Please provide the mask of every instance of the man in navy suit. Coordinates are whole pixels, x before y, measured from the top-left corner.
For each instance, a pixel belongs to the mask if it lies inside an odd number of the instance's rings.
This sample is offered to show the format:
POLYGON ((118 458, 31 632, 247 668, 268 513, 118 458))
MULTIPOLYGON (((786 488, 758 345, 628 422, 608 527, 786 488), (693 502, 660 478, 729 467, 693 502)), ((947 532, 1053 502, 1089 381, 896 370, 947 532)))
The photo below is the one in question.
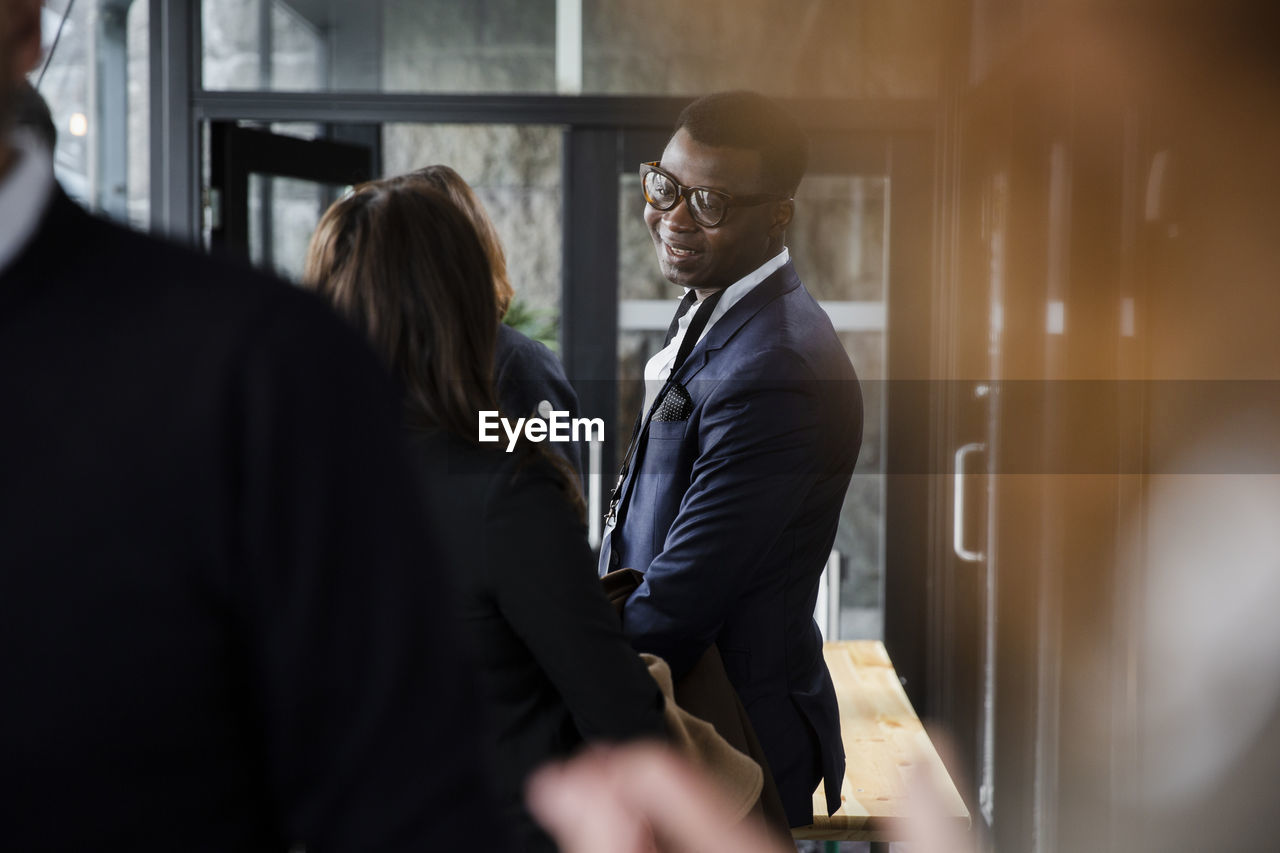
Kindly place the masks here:
POLYGON ((836 699, 813 616, 819 579, 831 550, 861 439, 862 405, 855 373, 827 315, 799 281, 784 241, 794 210, 793 195, 807 165, 807 141, 790 116, 771 100, 750 92, 729 92, 701 98, 683 111, 659 162, 641 165, 647 222, 663 275, 687 290, 664 347, 646 366, 646 401, 614 497, 601 555, 602 572, 630 566, 645 573, 643 582, 624 607, 624 630, 638 650, 663 656, 679 676, 714 642, 765 751, 791 826, 812 823, 812 792, 825 777, 829 812, 837 809, 844 765, 836 699))

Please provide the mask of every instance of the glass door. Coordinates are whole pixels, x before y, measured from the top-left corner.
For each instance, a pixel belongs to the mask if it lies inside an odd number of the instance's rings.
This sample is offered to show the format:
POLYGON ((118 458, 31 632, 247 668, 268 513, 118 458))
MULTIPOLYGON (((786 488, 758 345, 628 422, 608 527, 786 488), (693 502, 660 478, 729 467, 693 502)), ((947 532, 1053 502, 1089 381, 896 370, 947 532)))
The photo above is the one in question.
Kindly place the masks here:
POLYGON ((374 148, 368 145, 322 139, 310 139, 241 126, 234 122, 212 122, 209 127, 210 170, 207 200, 208 245, 249 259, 252 263, 293 281, 299 281, 309 239, 324 212, 346 187, 371 179, 374 174, 374 148))

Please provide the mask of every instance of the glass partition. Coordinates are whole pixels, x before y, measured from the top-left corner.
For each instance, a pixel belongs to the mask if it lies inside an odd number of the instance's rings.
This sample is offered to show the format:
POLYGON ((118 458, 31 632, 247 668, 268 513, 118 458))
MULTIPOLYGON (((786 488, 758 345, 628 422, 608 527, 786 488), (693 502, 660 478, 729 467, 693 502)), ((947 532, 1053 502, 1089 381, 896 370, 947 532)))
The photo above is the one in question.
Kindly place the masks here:
POLYGON ((28 79, 48 105, 56 133, 54 163, 56 178, 68 194, 89 209, 144 229, 149 221, 149 4, 143 0, 45 0, 41 8, 45 61, 28 79))
POLYGON ((672 0, 581 0, 583 92, 607 94, 701 95, 712 91, 747 88, 782 97, 928 97, 936 92, 940 16, 934 3, 923 0, 897 0, 889 4, 824 0, 722 0, 694 3, 672 0))
MULTIPOLYGON (((505 249, 510 279, 516 294, 508 320, 527 335, 558 349, 562 285, 561 249, 562 243, 562 128, 552 126, 467 124, 463 125, 387 123, 381 126, 381 175, 398 175, 433 163, 453 166, 474 189, 493 221, 505 249)), ((248 181, 249 257, 256 264, 294 281, 299 279, 310 236, 327 206, 341 194, 343 187, 294 178, 251 173, 248 181)), ((272 124, 271 132, 305 138, 319 138, 319 124, 272 124)))
POLYGON ((548 125, 500 125, 388 124, 383 127, 383 173, 391 176, 434 164, 450 165, 473 187, 497 229, 506 254, 509 277, 516 294, 509 317, 519 330, 557 350, 562 290, 562 128, 548 125))
POLYGON ((261 0, 202 0, 204 88, 211 90, 360 91, 395 93, 462 93, 659 95, 694 96, 721 89, 749 88, 783 97, 894 98, 932 97, 936 94, 942 19, 933 0, 857 3, 838 0, 565 0, 261 0))
POLYGON ((530 93, 555 91, 556 35, 556 0, 488 0, 479 3, 450 0, 372 0, 357 3, 346 0, 202 0, 203 84, 207 90, 358 91, 430 93, 530 93))
POLYGON ((305 180, 253 173, 249 179, 249 256, 252 263, 293 282, 301 281, 307 248, 313 232, 325 210, 337 198, 344 188, 305 180))

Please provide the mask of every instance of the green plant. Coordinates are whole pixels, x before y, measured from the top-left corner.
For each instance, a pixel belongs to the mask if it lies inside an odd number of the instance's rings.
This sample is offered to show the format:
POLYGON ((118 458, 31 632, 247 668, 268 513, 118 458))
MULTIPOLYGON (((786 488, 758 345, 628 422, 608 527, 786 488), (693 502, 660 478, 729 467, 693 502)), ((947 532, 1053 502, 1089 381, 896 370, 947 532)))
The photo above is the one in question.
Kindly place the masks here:
POLYGON ((530 338, 541 342, 554 352, 558 352, 558 335, 559 329, 558 316, 548 311, 535 309, 517 297, 510 304, 502 322, 530 338))

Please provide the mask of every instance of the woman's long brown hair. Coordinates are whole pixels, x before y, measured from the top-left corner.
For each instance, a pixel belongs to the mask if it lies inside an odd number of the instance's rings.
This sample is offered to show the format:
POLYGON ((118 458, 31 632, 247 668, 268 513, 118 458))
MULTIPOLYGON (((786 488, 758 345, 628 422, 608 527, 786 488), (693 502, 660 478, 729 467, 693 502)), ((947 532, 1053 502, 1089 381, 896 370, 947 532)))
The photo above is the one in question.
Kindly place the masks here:
POLYGON ((410 424, 440 427, 478 444, 477 411, 498 409, 492 383, 497 333, 493 289, 471 284, 490 280, 488 258, 467 218, 443 195, 424 186, 370 181, 330 206, 313 234, 304 269, 304 281, 364 333, 403 386, 410 424))
MULTIPOLYGON (((421 428, 440 427, 471 443, 478 444, 478 411, 499 409, 493 378, 499 317, 489 255, 469 216, 444 194, 422 181, 399 178, 363 184, 328 208, 313 235, 304 267, 304 284, 322 296, 368 337, 374 348, 401 383, 405 396, 407 424, 421 428)), ((570 503, 581 518, 586 510, 575 477, 564 461, 541 445, 520 441, 521 452, 543 457, 555 470, 570 503)))
POLYGON ((448 196, 467 217, 475 229, 489 261, 497 304, 499 321, 504 317, 514 297, 514 290, 509 279, 505 254, 496 228, 473 189, 453 168, 442 164, 436 164, 417 169, 404 175, 389 179, 393 182, 420 181, 448 196))

